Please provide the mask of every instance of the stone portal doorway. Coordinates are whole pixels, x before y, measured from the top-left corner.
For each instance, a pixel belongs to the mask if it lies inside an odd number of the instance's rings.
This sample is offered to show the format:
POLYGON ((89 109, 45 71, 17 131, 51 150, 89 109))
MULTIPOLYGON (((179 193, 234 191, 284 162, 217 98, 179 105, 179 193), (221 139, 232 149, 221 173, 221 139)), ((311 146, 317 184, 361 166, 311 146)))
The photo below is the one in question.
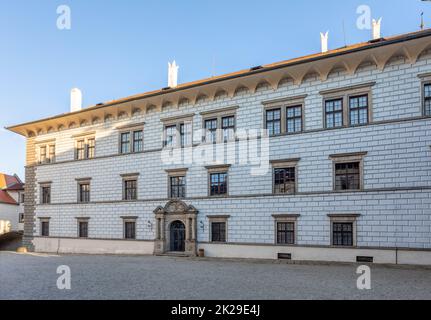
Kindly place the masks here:
POLYGON ((182 200, 171 200, 163 207, 159 207, 154 211, 156 220, 156 236, 154 254, 165 254, 171 252, 181 252, 190 256, 196 256, 197 252, 197 216, 198 212, 193 206, 185 204, 182 200))
POLYGON ((172 223, 171 222, 170 231, 170 251, 173 252, 184 252, 185 250, 185 225, 180 221, 176 221, 172 223))

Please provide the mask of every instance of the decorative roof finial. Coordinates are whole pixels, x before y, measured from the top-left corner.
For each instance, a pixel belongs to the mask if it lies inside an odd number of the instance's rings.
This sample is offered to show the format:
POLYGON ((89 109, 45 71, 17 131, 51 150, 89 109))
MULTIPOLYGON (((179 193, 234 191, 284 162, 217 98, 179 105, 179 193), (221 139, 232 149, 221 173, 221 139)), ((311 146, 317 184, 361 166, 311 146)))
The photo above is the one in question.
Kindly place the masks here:
POLYGON ((320 33, 321 39, 321 51, 322 53, 326 53, 328 50, 328 41, 329 31, 328 31, 324 34, 325 33, 320 33))
POLYGON ((372 39, 375 40, 381 39, 381 26, 382 18, 381 18, 376 21, 377 20, 373 19, 372 24, 372 39))
POLYGON ((177 66, 176 62, 174 59, 173 63, 168 62, 168 87, 173 88, 177 87, 178 83, 178 74, 179 66, 177 66))

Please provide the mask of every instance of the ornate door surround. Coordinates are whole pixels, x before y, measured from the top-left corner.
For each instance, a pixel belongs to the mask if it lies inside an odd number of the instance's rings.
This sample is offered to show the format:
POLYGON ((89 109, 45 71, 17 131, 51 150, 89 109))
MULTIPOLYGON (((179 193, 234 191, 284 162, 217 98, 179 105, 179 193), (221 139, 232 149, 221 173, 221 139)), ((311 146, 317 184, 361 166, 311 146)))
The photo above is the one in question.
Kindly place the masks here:
POLYGON ((154 210, 156 221, 156 237, 154 251, 154 255, 169 253, 170 249, 170 228, 172 223, 179 221, 185 225, 185 250, 184 254, 191 256, 196 256, 197 252, 197 218, 198 210, 192 206, 186 204, 180 200, 171 200, 163 207, 160 206, 154 210))

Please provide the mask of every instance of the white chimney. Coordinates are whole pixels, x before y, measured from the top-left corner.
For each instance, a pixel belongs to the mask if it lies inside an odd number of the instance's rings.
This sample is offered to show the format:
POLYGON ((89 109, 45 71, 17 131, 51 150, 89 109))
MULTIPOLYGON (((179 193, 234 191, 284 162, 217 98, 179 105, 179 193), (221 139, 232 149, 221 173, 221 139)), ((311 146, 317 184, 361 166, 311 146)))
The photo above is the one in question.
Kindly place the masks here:
POLYGON ((324 34, 325 33, 320 33, 321 39, 321 52, 324 53, 328 52, 328 41, 329 31, 324 34))
POLYGON ((372 21, 372 39, 375 40, 381 39, 381 26, 382 18, 380 18, 380 19, 376 21, 374 18, 372 21))
POLYGON ((175 61, 172 62, 174 63, 168 63, 168 87, 173 88, 177 87, 178 83, 178 73, 179 65, 178 67, 175 61))
POLYGON ((73 112, 80 111, 82 108, 82 94, 81 90, 77 88, 73 88, 71 91, 70 100, 70 111, 73 112))

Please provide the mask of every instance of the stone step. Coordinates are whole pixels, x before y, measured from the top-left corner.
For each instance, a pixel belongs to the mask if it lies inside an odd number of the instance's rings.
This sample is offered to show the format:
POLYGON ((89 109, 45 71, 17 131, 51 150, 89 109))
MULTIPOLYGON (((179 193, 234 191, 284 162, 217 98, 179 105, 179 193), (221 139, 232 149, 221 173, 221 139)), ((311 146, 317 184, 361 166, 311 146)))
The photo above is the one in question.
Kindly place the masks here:
POLYGON ((178 252, 165 252, 167 253, 160 254, 156 254, 156 256, 160 256, 175 257, 192 257, 189 255, 184 253, 178 252))

